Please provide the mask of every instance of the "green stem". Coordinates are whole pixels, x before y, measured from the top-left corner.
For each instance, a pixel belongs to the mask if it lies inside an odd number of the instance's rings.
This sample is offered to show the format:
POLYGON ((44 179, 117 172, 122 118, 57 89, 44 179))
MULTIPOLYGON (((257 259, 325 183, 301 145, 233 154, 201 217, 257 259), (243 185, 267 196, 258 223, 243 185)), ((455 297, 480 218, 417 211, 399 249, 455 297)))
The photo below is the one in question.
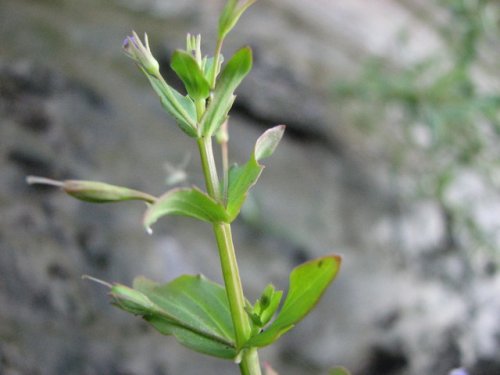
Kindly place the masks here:
POLYGON ((240 373, 243 375, 261 375, 260 361, 259 360, 258 353, 256 347, 251 349, 247 350, 244 354, 239 366, 240 368, 240 373))
POLYGON ((213 69, 212 74, 212 82, 209 82, 213 90, 215 87, 219 65, 220 55, 222 48, 223 42, 223 38, 219 38, 217 41, 216 47, 214 55, 214 61, 212 69, 213 69))
POLYGON ((223 174, 222 195, 225 200, 227 200, 227 196, 229 180, 229 173, 228 152, 228 142, 222 142, 221 145, 222 164, 223 174))
POLYGON ((219 250, 219 254, 222 268, 223 278, 225 283, 234 325, 237 347, 243 346, 250 336, 251 332, 248 316, 244 309, 245 302, 234 248, 230 225, 225 223, 214 224, 214 231, 219 250))
POLYGON ((200 153, 201 162, 208 194, 213 198, 217 200, 219 199, 219 181, 217 171, 213 154, 212 141, 211 137, 202 137, 197 140, 200 153))
MULTIPOLYGON (((236 344, 237 348, 242 348, 251 335, 252 327, 248 316, 245 310, 245 301, 233 242, 230 223, 216 223, 213 227, 216 240, 218 247, 221 267, 235 333, 236 344)), ((219 184, 212 147, 211 137, 198 139, 198 143, 202 165, 207 187, 208 194, 215 199, 219 199, 219 184)), ((260 365, 256 348, 243 351, 240 364, 240 371, 242 375, 261 375, 260 365)))

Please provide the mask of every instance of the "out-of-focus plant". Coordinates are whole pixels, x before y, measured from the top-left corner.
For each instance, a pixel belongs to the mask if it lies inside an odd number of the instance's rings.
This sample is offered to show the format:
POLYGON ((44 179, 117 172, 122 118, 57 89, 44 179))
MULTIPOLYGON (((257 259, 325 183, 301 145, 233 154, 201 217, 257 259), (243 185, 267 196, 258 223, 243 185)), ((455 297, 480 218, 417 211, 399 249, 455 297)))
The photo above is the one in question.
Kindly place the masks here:
MULTIPOLYGON (((241 48, 223 65, 222 48, 224 40, 243 13, 256 0, 228 0, 219 18, 218 35, 214 57, 202 55, 200 36, 187 35, 186 49, 174 51, 170 66, 183 83, 187 95, 182 94, 169 85, 161 74, 159 64, 151 52, 147 35, 142 40, 135 32, 124 40, 123 48, 150 82, 163 107, 176 121, 181 130, 197 143, 207 191, 196 187, 171 189, 158 197, 132 189, 93 181, 74 180, 61 182, 39 177, 28 177, 28 182, 55 185, 77 199, 97 203, 104 203, 139 200, 148 204, 142 224, 152 234, 151 226, 165 215, 181 215, 194 218, 212 225, 218 247, 224 285, 217 284, 200 275, 185 275, 163 285, 141 277, 135 279, 132 288, 121 284, 108 284, 113 305, 132 314, 140 316, 164 335, 172 335, 183 345, 195 351, 236 362, 243 375, 261 375, 261 370, 257 350, 273 343, 293 327, 312 310, 335 277, 340 267, 340 257, 332 255, 308 261, 291 271, 289 288, 282 304, 282 292, 269 284, 253 305, 244 296, 231 231, 231 224, 239 214, 248 192, 257 181, 264 168, 260 162, 273 154, 284 133, 285 128, 282 124, 266 131, 257 139, 253 152, 245 164, 230 167, 227 159, 228 137, 228 114, 236 97, 234 92, 252 68, 252 50, 248 47, 241 48), (211 143, 215 137, 221 148, 222 168, 218 168, 211 143)), ((266 372, 271 375, 275 371, 268 367, 266 372)))
POLYGON ((335 85, 334 93, 336 98, 358 104, 354 112, 358 124, 369 131, 375 131, 375 126, 388 122, 394 122, 394 108, 399 113, 396 120, 400 126, 392 133, 394 138, 387 143, 391 145, 392 160, 397 171, 410 168, 419 175, 418 193, 438 200, 444 212, 451 238, 464 236, 480 247, 491 249, 496 247, 494 238, 481 229, 466 205, 457 205, 447 199, 446 193, 463 171, 472 170, 479 175, 483 183, 496 190, 500 184, 498 169, 500 158, 500 93, 482 88, 476 72, 490 69, 482 57, 490 49, 498 47, 498 39, 500 8, 498 2, 486 0, 435 0, 435 5, 448 16, 447 22, 435 26, 446 51, 445 57, 439 53, 401 69, 389 66, 388 62, 382 58, 374 58, 367 62, 359 78, 355 81, 341 82, 335 85))

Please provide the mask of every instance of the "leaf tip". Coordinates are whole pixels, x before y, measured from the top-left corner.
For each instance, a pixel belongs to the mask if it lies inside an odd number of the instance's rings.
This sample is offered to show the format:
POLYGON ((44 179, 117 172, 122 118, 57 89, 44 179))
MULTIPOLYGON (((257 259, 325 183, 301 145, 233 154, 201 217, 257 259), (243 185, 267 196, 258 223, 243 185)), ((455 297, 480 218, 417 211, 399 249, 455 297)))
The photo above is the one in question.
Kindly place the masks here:
POLYGON ((254 150, 254 154, 255 160, 259 161, 272 155, 282 138, 286 127, 285 125, 279 125, 265 131, 257 140, 255 146, 254 150))

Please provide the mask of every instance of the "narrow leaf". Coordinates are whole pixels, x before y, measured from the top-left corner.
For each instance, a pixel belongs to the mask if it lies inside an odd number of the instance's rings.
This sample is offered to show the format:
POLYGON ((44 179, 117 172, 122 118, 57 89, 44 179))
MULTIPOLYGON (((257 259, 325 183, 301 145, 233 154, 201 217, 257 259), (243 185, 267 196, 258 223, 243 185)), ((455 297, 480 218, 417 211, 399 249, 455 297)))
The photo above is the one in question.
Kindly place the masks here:
POLYGON ((252 53, 250 47, 244 47, 234 54, 222 71, 215 88, 213 96, 202 120, 201 125, 201 136, 209 136, 213 135, 225 120, 230 109, 234 101, 234 92, 246 75, 250 72, 252 65, 252 53))
POLYGON ((261 347, 269 345, 278 339, 282 334, 291 329, 301 320, 307 315, 318 302, 320 298, 336 276, 340 266, 341 260, 340 256, 327 256, 307 262, 295 268, 290 275, 290 284, 288 294, 283 306, 276 319, 266 330, 252 337, 245 345, 245 347, 261 347))
POLYGON ((224 207, 212 198, 203 192, 195 188, 181 188, 170 190, 162 196, 158 198, 156 202, 147 209, 143 221, 146 228, 148 228, 160 218, 166 215, 180 215, 195 218, 203 221, 215 223, 227 221, 227 215, 224 207))
POLYGON ((182 131, 191 137, 197 137, 196 119, 197 119, 195 104, 189 97, 181 95, 178 91, 168 85, 164 80, 154 76, 149 75, 146 71, 142 70, 150 82, 154 90, 160 98, 160 101, 163 107, 170 115, 174 117, 182 131))
POLYGON ((245 10, 257 0, 248 0, 238 8, 237 7, 238 0, 229 0, 223 10, 219 19, 219 26, 218 31, 219 39, 224 39, 227 34, 232 30, 245 10))
POLYGON ((265 131, 258 139, 256 143, 254 151, 255 159, 259 161, 272 155, 281 140, 285 130, 286 126, 284 125, 279 125, 265 131))
POLYGON ((171 59, 171 66, 182 81, 190 97, 195 100, 206 99, 210 93, 210 86, 197 62, 193 56, 185 51, 177 50, 173 55, 171 59))
POLYGON ((116 306, 133 314, 140 315, 161 333, 167 335, 173 335, 183 345, 196 351, 220 358, 233 359, 236 355, 234 332, 225 289, 221 286, 208 280, 202 276, 196 276, 184 275, 166 284, 161 285, 144 278, 137 278, 134 282, 134 289, 129 288, 122 285, 115 285, 112 289, 111 295, 116 306))
POLYGON ((242 206, 246 199, 249 190, 257 181, 264 167, 261 165, 252 157, 244 166, 233 166, 229 172, 229 179, 226 210, 230 221, 232 221, 236 218, 240 211, 242 206))
POLYGON ((231 168, 229 172, 229 179, 226 208, 230 221, 234 220, 238 215, 250 189, 257 181, 264 168, 258 161, 263 159, 272 155, 283 135, 285 129, 285 125, 280 125, 267 130, 260 136, 256 142, 253 153, 249 161, 244 165, 240 167, 236 166, 231 168))

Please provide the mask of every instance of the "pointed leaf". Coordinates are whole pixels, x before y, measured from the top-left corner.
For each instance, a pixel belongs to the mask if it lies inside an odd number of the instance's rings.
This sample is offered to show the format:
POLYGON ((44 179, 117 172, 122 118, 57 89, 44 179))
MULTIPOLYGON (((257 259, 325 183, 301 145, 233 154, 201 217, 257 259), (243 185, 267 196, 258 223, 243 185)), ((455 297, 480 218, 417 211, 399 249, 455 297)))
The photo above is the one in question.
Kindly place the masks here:
POLYGON ((111 294, 117 307, 142 317, 163 334, 175 336, 182 345, 199 352, 221 358, 233 359, 236 355, 234 332, 225 289, 221 286, 208 280, 202 276, 196 276, 184 275, 166 284, 161 285, 144 278, 137 278, 134 282, 134 290, 119 284, 112 287, 111 294))
POLYGON ((236 12, 236 8, 238 0, 228 0, 220 15, 219 19, 218 32, 219 39, 224 39, 224 38, 234 26, 237 20, 233 19, 236 12))
POLYGON ((282 334, 291 329, 302 319, 307 315, 318 302, 320 298, 334 279, 340 267, 341 258, 337 256, 327 256, 307 262, 295 268, 290 275, 290 284, 288 294, 283 306, 276 319, 266 330, 252 337, 245 345, 245 347, 262 347, 270 344, 277 340, 282 334))
POLYGON ((181 188, 170 190, 162 196, 158 198, 156 202, 147 209, 143 221, 146 228, 148 228, 164 215, 180 215, 195 218, 203 221, 215 223, 227 221, 227 215, 224 207, 212 198, 203 192, 195 188, 181 188))
POLYGON ((234 101, 234 92, 241 82, 251 69, 252 65, 252 53, 250 47, 244 47, 235 53, 224 68, 217 82, 213 96, 202 120, 201 127, 201 136, 209 136, 213 135, 224 121, 234 101))
POLYGON ((229 179, 226 210, 230 221, 232 221, 236 218, 240 211, 242 206, 246 199, 249 190, 257 181, 264 167, 261 165, 252 157, 244 166, 233 166, 229 172, 229 179))
POLYGON ((256 182, 260 176, 264 167, 258 161, 263 159, 272 155, 283 135, 285 129, 285 125, 280 125, 267 130, 260 136, 256 142, 252 156, 245 165, 240 167, 236 166, 231 168, 229 172, 229 179, 226 208, 230 221, 234 220, 240 212, 242 206, 246 199, 248 191, 256 182))
POLYGON ((196 122, 197 117, 195 105, 193 101, 189 97, 181 95, 178 91, 171 87, 163 80, 149 74, 143 70, 144 74, 146 75, 154 90, 160 98, 160 101, 163 107, 170 115, 174 117, 181 129, 188 135, 192 137, 197 137, 196 122))
POLYGON ((193 56, 185 51, 177 50, 173 55, 171 59, 171 66, 182 81, 190 97, 195 100, 206 99, 210 93, 210 86, 197 62, 193 56))
POLYGON ((284 125, 279 125, 265 131, 258 139, 256 143, 254 151, 255 159, 259 161, 272 155, 281 140, 285 130, 286 126, 284 125))
POLYGON ((257 0, 246 0, 238 9, 237 6, 238 0, 229 0, 223 10, 219 19, 219 24, 218 31, 219 39, 224 39, 227 34, 232 30, 245 10, 257 0))

